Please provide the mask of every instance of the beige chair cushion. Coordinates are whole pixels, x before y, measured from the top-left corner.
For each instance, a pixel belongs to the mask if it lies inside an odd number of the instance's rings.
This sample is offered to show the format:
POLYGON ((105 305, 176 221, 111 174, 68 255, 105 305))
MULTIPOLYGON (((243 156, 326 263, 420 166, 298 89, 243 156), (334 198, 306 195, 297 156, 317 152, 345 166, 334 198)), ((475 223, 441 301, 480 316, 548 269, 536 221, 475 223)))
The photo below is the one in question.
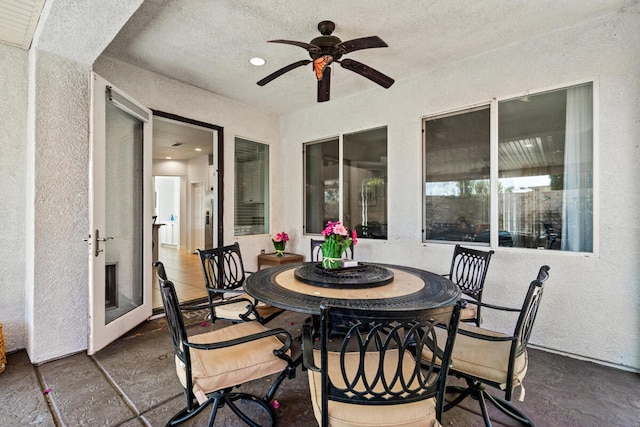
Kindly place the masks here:
MULTIPOLYGON (((201 350, 190 348, 193 382, 193 388, 199 401, 206 394, 222 389, 281 372, 287 367, 287 362, 274 355, 272 350, 282 348, 282 343, 274 336, 264 338, 243 344, 212 350, 201 350)), ((199 344, 220 342, 266 331, 266 327, 257 322, 244 322, 202 334, 191 336, 188 341, 199 344)), ((186 387, 186 371, 181 361, 176 358, 176 370, 181 384, 186 387)))
MULTIPOLYGON (((329 425, 336 427, 357 426, 361 427, 376 426, 419 426, 424 427, 439 426, 435 418, 435 398, 430 398, 422 401, 404 404, 384 405, 363 405, 329 401, 329 425)), ((319 425, 321 422, 321 373, 308 370, 309 384, 313 410, 319 425)), ((339 353, 329 352, 328 357, 329 374, 336 386, 340 387, 344 385, 340 372, 339 353)), ((379 354, 375 352, 367 356, 365 366, 366 372, 375 372, 378 367, 379 354)), ((398 352, 386 352, 385 369, 393 371, 397 365, 398 352)), ((347 355, 346 364, 348 372, 356 372, 359 353, 351 353, 347 355)), ((415 365, 410 361, 411 355, 403 357, 404 369, 412 370, 415 365)), ((314 350, 314 357, 316 365, 320 364, 320 350, 314 350)), ((367 378, 373 378, 371 373, 367 378)))
POLYGON ((477 315, 477 306, 474 304, 468 304, 467 307, 461 309, 460 314, 460 319, 461 321, 468 320, 472 320, 476 319, 477 315))
MULTIPOLYGON (((510 352, 511 341, 487 341, 471 337, 458 333, 455 342, 452 355, 452 369, 499 384, 502 390, 506 389, 508 364, 510 352)), ((514 364, 513 387, 520 385, 526 373, 528 364, 528 357, 526 351, 517 357, 514 364)), ((484 329, 472 325, 460 323, 459 330, 468 330, 479 334, 502 337, 508 337, 504 334, 484 329)), ((436 331, 439 340, 446 340, 446 331, 440 328, 436 331)), ((423 358, 431 360, 431 351, 425 347, 422 354, 423 358)))
MULTIPOLYGON (((215 307, 215 316, 224 319, 241 319, 240 314, 246 313, 248 304, 246 301, 239 301, 239 303, 222 305, 222 306, 215 307)), ((256 310, 261 317, 267 317, 275 313, 283 310, 279 308, 271 306, 261 302, 256 305, 256 310)), ((245 293, 234 297, 231 299, 240 298, 245 298, 251 301, 255 301, 255 299, 247 294, 245 293)), ((255 320, 255 315, 250 314, 248 319, 255 320)))

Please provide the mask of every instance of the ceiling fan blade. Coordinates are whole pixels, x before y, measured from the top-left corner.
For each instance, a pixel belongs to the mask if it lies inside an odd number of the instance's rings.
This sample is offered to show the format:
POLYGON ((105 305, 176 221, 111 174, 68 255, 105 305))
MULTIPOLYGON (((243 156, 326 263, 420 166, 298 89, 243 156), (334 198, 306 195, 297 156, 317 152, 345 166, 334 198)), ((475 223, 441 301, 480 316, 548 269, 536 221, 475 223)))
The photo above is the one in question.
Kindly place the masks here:
POLYGON ((304 48, 305 49, 311 53, 318 53, 322 50, 317 46, 309 43, 296 41, 278 39, 276 40, 271 40, 267 42, 276 43, 288 44, 304 48))
POLYGON ((348 59, 344 59, 341 61, 339 61, 342 67, 361 75, 378 84, 385 88, 389 88, 395 81, 395 80, 376 70, 364 64, 354 60, 348 59))
POLYGON ((285 73, 301 66, 307 65, 313 61, 310 60, 301 60, 294 63, 288 65, 280 69, 257 82, 258 86, 263 86, 268 83, 285 73))
POLYGON ((330 87, 331 67, 326 67, 323 72, 323 76, 321 80, 318 81, 317 102, 324 102, 329 101, 330 97, 330 87))
POLYGON ((358 50, 364 49, 375 48, 388 47, 388 45, 381 39, 377 36, 370 36, 346 41, 337 44, 336 47, 338 51, 344 54, 358 50))

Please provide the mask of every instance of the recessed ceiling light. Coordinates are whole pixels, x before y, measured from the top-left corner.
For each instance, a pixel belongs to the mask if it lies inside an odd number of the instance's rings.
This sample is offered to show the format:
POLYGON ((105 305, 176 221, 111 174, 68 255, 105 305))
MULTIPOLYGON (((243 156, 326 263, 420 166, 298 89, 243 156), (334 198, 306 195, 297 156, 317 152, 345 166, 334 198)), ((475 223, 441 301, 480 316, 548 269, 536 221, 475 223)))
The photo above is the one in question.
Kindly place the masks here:
POLYGON ((168 156, 166 157, 164 158, 166 159, 172 159, 172 157, 168 156))
POLYGON ((196 149, 194 150, 199 152, 203 150, 200 148, 194 148, 196 149))
POLYGON ((261 66, 265 65, 266 62, 265 59, 258 57, 254 57, 249 60, 249 61, 252 65, 260 67, 261 66))

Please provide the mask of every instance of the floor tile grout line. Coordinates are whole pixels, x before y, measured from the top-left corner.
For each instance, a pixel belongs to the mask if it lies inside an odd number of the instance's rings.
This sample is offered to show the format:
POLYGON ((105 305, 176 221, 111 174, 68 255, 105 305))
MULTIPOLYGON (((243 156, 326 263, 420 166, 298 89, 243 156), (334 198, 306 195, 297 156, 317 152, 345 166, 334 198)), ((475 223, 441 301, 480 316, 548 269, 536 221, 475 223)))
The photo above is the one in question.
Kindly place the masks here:
MULTIPOLYGON (((143 421, 148 426, 152 426, 143 414, 137 407, 133 401, 127 395, 108 372, 106 368, 100 362, 94 355, 89 356, 98 369, 99 369, 105 378, 133 413, 135 419, 143 421)), ((147 412, 159 408, 176 398, 181 396, 181 392, 165 400, 159 402, 148 409, 147 412)))
POLYGON ((47 404, 48 409, 52 416, 54 423, 56 427, 65 426, 61 419, 61 415, 59 410, 57 406, 51 396, 49 392, 45 392, 47 388, 44 378, 41 373, 37 365, 34 365, 34 369, 40 388, 42 394, 47 404))
POLYGON ((109 373, 106 369, 94 355, 90 355, 89 357, 100 371, 104 377, 111 386, 117 393, 134 415, 134 419, 138 419, 141 415, 140 411, 135 404, 126 394, 109 373))

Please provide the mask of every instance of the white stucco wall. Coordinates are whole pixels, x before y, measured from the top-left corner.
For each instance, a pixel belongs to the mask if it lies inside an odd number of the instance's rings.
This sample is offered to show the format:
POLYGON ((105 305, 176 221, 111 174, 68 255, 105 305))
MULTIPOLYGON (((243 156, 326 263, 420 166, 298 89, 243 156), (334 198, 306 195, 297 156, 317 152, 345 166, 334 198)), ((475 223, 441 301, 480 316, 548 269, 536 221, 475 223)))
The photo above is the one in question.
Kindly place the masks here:
MULTIPOLYGON (((640 149, 638 143, 640 132, 640 55, 639 6, 634 8, 531 40, 430 70, 409 81, 399 81, 387 91, 374 86, 367 94, 329 101, 311 109, 290 114, 281 118, 282 160, 288 167, 283 170, 284 226, 294 239, 291 249, 304 254, 309 252, 309 242, 301 237, 303 204, 301 143, 358 130, 388 125, 389 237, 386 241, 361 239, 356 249, 357 259, 417 266, 441 273, 448 271, 453 245, 421 243, 421 208, 422 150, 421 117, 490 101, 494 97, 505 97, 593 78, 598 89, 596 93, 597 183, 596 195, 600 208, 596 213, 595 227, 600 236, 596 256, 502 248, 497 248, 491 264, 484 295, 485 301, 520 306, 528 286, 542 264, 550 264, 551 272, 531 342, 539 346, 568 354, 635 369, 640 369, 640 266, 637 260, 640 256, 640 197, 636 187, 640 179, 640 149)), ((485 312, 485 327, 506 330, 512 327, 513 321, 485 312)))
POLYGON ((27 167, 26 262, 25 296, 26 300, 25 321, 27 330, 26 348, 33 363, 38 363, 85 349, 87 345, 88 259, 87 245, 82 239, 87 236, 89 227, 88 215, 89 137, 88 125, 89 99, 89 67, 45 52, 31 50, 30 55, 30 102, 27 167))
POLYGON ((280 166, 279 125, 278 117, 274 115, 159 75, 155 73, 106 57, 99 57, 94 66, 94 71, 151 109, 162 111, 202 122, 224 127, 224 166, 225 170, 224 189, 224 244, 232 244, 236 239, 240 243, 246 270, 253 271, 257 268, 257 256, 262 248, 271 248, 270 235, 246 236, 234 237, 233 223, 234 219, 234 138, 237 136, 270 145, 271 169, 271 230, 280 230, 284 225, 282 218, 283 194, 280 190, 282 183, 282 170, 280 166))
POLYGON ((26 181, 26 163, 27 149, 26 145, 27 125, 27 78, 28 56, 26 51, 0 43, 0 91, 4 100, 0 103, 0 150, 2 154, 0 173, 0 235, 0 321, 3 325, 3 331, 5 350, 9 352, 25 346, 24 323, 24 300, 25 264, 24 259, 25 243, 24 239, 26 199, 24 190, 26 181))

